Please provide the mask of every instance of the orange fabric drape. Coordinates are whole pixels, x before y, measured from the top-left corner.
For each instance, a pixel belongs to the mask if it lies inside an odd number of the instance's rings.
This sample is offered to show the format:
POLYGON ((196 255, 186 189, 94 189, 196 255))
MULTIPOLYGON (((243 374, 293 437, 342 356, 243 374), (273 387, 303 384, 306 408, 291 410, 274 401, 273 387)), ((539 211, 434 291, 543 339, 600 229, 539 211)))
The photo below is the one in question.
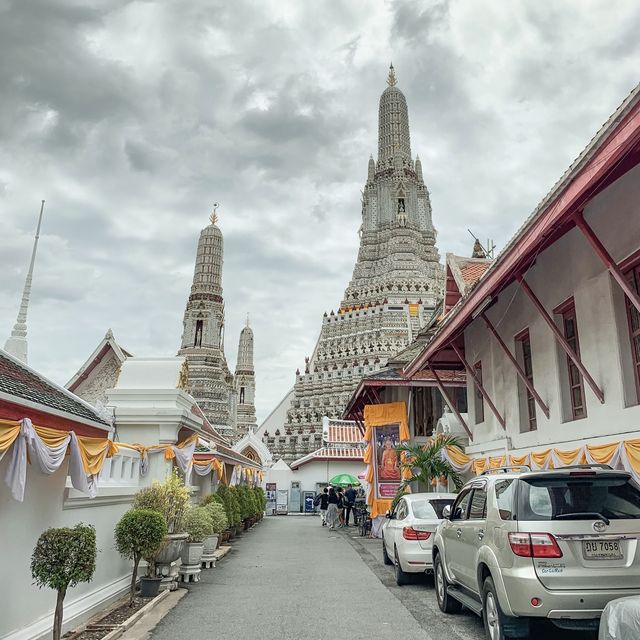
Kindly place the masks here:
POLYGON ((21 424, 10 421, 0 420, 0 453, 1 453, 9 449, 15 441, 20 433, 21 424))
MULTIPOLYGON (((619 443, 608 443, 610 444, 596 445, 588 445, 587 448, 590 454, 596 462, 603 464, 607 464, 614 456, 618 450, 619 447, 619 443)), ((584 463, 586 460, 583 455, 584 463)), ((629 441, 627 444, 635 441, 629 441)))
POLYGON ((79 436, 77 436, 79 449, 85 471, 89 475, 97 475, 100 471, 104 463, 105 457, 113 456, 118 450, 118 445, 107 439, 79 436))

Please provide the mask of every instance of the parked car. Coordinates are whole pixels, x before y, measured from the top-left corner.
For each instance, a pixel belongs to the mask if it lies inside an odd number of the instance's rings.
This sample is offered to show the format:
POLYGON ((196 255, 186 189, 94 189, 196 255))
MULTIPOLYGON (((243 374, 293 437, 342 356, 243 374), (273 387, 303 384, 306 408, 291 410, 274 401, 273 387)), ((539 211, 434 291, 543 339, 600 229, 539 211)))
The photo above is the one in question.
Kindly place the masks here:
POLYGON ((400 587, 410 580, 410 574, 424 573, 432 570, 432 547, 434 532, 441 521, 444 508, 453 504, 457 494, 437 493, 408 494, 401 498, 387 517, 382 527, 382 550, 384 563, 395 567, 396 582, 400 587))
POLYGON ((640 597, 634 596, 611 600, 605 607, 600 622, 598 640, 638 640, 640 637, 640 597))
POLYGON ((457 613, 463 605, 483 617, 487 639, 527 638, 530 618, 547 618, 560 628, 594 630, 608 601, 625 596, 640 594, 640 488, 628 473, 599 465, 587 465, 547 471, 518 473, 508 468, 480 476, 464 486, 436 532, 433 549, 437 601, 442 612, 457 613))

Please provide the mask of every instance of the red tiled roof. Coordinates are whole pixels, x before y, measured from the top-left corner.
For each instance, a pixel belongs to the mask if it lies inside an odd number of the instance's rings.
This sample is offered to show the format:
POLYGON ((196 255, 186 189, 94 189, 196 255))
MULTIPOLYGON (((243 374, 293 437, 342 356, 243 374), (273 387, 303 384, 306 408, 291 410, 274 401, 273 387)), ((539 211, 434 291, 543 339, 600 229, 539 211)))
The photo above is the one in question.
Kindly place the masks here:
POLYGON ((329 424, 328 433, 326 439, 327 443, 337 443, 344 444, 359 443, 362 439, 362 434, 356 424, 350 425, 339 425, 329 424))
POLYGON ((290 465, 291 469, 296 469, 311 462, 324 460, 363 461, 364 448, 339 448, 323 447, 295 461, 290 465))
POLYGON ((109 428, 108 423, 93 410, 89 404, 60 387, 50 382, 25 365, 12 358, 4 352, 0 350, 0 392, 7 394, 15 399, 14 402, 18 404, 20 400, 36 403, 44 408, 54 409, 75 416, 83 421, 87 420, 103 425, 105 429, 109 428))
POLYGON ((460 268, 465 284, 470 285, 474 284, 485 272, 491 264, 491 261, 487 260, 482 262, 470 261, 466 261, 460 264, 460 268))
MULTIPOLYGON (((463 370, 438 370, 438 376, 442 382, 455 382, 466 383, 466 372, 463 370)), ((413 380, 435 380, 435 377, 430 370, 418 371, 411 379, 413 380)))

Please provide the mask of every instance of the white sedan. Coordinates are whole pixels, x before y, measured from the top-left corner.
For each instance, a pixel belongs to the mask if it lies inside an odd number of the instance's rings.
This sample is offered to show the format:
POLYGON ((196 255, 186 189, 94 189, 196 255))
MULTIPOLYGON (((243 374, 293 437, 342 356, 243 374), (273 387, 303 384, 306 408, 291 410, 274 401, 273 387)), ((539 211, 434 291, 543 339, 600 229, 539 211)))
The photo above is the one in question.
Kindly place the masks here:
POLYGON ((410 573, 422 573, 433 571, 432 546, 434 533, 442 518, 442 511, 446 505, 452 505, 458 495, 446 493, 418 493, 407 494, 400 499, 392 511, 388 512, 382 527, 383 549, 383 560, 386 565, 394 565, 396 582, 400 587, 410 581, 410 573))

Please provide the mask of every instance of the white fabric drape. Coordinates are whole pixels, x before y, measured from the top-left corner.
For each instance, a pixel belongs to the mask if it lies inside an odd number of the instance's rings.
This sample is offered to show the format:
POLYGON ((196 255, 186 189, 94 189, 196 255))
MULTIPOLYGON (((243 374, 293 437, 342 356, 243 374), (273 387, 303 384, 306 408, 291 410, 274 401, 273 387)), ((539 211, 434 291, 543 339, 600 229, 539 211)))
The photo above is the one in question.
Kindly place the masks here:
POLYGON ((201 476, 205 476, 209 474, 212 470, 213 468, 213 462, 208 464, 204 466, 200 465, 193 465, 193 470, 197 475, 201 476))
POLYGON ((190 482, 193 465, 193 455, 196 447, 197 441, 195 438, 193 441, 182 448, 175 446, 172 447, 175 457, 176 464, 182 473, 184 477, 185 484, 189 484, 190 482))
POLYGON ((147 452, 143 450, 140 454, 140 473, 143 477, 147 474, 149 467, 149 457, 147 452))
POLYGON ((32 465, 42 474, 51 475, 61 467, 65 459, 67 450, 70 452, 69 465, 69 474, 74 488, 92 497, 96 496, 98 485, 96 476, 87 476, 84 468, 76 434, 72 432, 58 445, 54 447, 47 447, 35 431, 30 419, 24 418, 21 422, 20 433, 13 446, 11 460, 5 478, 14 499, 20 502, 24 501, 27 473, 27 450, 32 465))
POLYGON ((26 482, 27 462, 27 434, 29 429, 33 429, 31 422, 27 417, 21 421, 20 434, 14 443, 12 449, 12 456, 5 476, 5 480, 10 489, 12 497, 16 500, 22 502, 24 498, 24 494, 26 482))

